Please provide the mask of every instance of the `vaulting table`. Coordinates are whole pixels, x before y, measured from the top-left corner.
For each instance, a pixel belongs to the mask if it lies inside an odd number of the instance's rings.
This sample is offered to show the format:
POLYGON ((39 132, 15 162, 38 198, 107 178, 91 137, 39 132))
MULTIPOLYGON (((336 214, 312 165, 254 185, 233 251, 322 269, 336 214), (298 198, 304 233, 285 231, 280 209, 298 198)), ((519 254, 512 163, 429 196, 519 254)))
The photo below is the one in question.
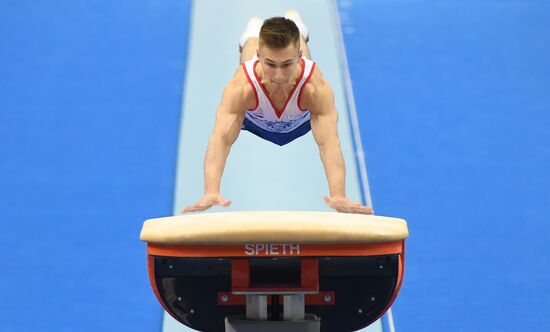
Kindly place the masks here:
POLYGON ((355 331, 373 323, 386 312, 396 298, 403 280, 405 244, 408 233, 406 221, 398 218, 329 212, 295 211, 243 211, 186 215, 146 220, 141 231, 141 239, 147 243, 149 277, 154 293, 166 311, 181 323, 200 331, 246 332, 251 331, 355 331))

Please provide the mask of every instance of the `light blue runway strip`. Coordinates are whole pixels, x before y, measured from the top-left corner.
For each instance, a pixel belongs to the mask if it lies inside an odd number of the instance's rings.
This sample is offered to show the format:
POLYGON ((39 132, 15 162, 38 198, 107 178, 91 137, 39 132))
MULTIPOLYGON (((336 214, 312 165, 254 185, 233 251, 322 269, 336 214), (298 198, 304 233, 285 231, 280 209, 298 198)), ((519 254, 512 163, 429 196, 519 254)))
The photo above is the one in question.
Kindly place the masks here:
MULTIPOLYGON (((334 90, 337 108, 340 114, 339 133, 347 169, 346 189, 348 197, 357 201, 370 201, 365 167, 356 167, 356 148, 362 154, 360 146, 354 146, 350 119, 356 118, 355 114, 348 114, 346 85, 347 73, 341 72, 344 66, 340 31, 334 2, 329 0, 287 1, 262 1, 242 0, 236 3, 222 0, 200 0, 193 3, 188 63, 182 111, 174 214, 178 214, 181 207, 197 200, 203 194, 203 158, 214 123, 215 114, 224 86, 232 76, 239 63, 238 40, 249 18, 256 15, 265 18, 282 15, 286 9, 298 9, 311 34, 309 46, 313 58, 334 90), (363 176, 361 179, 358 169, 362 169, 363 176), (360 183, 363 183, 363 197, 360 183)), ((233 201, 231 208, 222 210, 306 210, 329 211, 321 198, 328 194, 328 188, 318 149, 311 133, 282 148, 246 132, 241 133, 227 161, 222 182, 222 196, 233 201)), ((191 331, 165 313, 162 332, 191 331)), ((382 325, 379 321, 362 331, 377 332, 382 331, 382 325)), ((223 208, 215 208, 211 210, 220 212, 223 208)), ((361 163, 364 157, 359 153, 361 163)))

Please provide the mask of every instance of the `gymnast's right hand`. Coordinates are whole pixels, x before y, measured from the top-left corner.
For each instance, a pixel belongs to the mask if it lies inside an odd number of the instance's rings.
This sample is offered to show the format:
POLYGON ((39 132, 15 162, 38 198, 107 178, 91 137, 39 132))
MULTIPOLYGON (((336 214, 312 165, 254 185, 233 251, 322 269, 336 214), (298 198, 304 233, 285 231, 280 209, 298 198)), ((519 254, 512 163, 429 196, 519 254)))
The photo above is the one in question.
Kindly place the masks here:
POLYGON ((180 212, 185 213, 203 211, 208 209, 215 205, 219 205, 225 207, 229 207, 232 201, 224 199, 220 194, 205 194, 195 203, 184 208, 180 212))

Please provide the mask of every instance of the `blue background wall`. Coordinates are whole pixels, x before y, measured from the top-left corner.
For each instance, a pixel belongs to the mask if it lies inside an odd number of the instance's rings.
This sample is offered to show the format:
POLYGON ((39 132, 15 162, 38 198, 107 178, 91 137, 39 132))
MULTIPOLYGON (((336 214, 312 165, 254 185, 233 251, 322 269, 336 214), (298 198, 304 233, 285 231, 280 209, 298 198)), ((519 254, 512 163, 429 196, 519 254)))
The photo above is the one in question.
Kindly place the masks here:
POLYGON ((355 94, 375 210, 378 214, 402 216, 408 220, 411 236, 408 242, 406 275, 402 291, 394 307, 397 331, 541 331, 550 329, 549 310, 550 276, 548 207, 550 203, 550 1, 371 1, 339 1, 343 27, 355 94))
MULTIPOLYGON (((394 309, 397 331, 514 331, 549 329, 549 256, 547 252, 550 226, 544 215, 550 204, 550 62, 550 3, 546 1, 369 1, 339 1, 375 209, 378 214, 406 217, 410 228, 405 282, 394 309)), ((143 219, 171 213, 178 129, 187 50, 190 1, 137 1, 127 2, 58 2, 0 1, 0 208, 0 243, 4 251, 0 289, 0 331, 158 331, 162 315, 148 284, 143 244, 137 240, 143 219)))
POLYGON ((0 165, 0 243, 3 250, 2 275, 0 279, 0 331, 159 331, 162 314, 149 286, 144 245, 138 240, 143 219, 172 213, 174 175, 189 21, 190 1, 132 1, 59 1, 55 2, 15 1, 0 2, 0 165))

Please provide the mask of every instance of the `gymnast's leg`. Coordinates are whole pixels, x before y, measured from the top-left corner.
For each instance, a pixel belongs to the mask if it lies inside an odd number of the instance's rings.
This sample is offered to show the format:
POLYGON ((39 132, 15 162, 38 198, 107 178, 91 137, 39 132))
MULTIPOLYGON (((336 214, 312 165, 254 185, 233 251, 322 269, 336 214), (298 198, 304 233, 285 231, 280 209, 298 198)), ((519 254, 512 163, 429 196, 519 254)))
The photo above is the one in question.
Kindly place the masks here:
POLYGON ((252 17, 247 24, 246 28, 241 37, 239 42, 240 56, 240 63, 250 60, 255 55, 258 48, 259 42, 259 35, 261 27, 263 24, 263 20, 258 17, 252 17))
POLYGON ((309 34, 308 30, 306 26, 302 20, 299 14, 296 10, 289 10, 285 12, 284 17, 293 21, 297 26, 300 32, 300 46, 303 52, 303 56, 307 59, 311 60, 311 56, 309 48, 307 44, 309 40, 309 34))

